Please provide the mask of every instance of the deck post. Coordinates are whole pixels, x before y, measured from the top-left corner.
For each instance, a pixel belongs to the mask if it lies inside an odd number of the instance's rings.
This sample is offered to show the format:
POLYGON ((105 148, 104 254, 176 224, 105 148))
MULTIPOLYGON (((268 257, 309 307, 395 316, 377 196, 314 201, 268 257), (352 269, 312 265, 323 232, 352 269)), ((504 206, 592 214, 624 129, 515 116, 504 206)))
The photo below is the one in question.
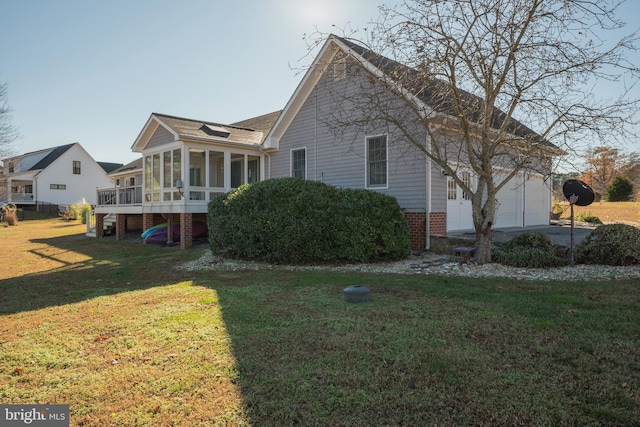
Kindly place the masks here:
POLYGON ((180 213, 180 243, 181 249, 188 249, 192 247, 193 242, 192 241, 193 219, 191 213, 180 213))

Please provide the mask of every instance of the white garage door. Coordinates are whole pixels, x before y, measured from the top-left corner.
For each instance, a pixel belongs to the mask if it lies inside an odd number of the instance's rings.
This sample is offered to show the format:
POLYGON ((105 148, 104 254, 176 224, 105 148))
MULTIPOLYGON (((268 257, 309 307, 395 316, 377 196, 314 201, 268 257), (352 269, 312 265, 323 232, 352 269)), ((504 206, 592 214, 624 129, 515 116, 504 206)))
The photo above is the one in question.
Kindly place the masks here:
POLYGON ((500 228, 505 227, 517 227, 548 224, 549 219, 550 191, 542 176, 525 173, 515 177, 504 187, 497 194, 498 206, 496 220, 494 227, 500 228))

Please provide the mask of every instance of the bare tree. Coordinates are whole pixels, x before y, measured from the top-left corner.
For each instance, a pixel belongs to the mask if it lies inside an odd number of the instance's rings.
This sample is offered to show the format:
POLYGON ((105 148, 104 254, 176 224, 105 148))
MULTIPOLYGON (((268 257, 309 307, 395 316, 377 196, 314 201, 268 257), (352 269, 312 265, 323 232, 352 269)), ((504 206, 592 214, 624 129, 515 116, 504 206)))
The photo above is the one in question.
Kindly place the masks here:
POLYGON ((599 146, 589 150, 586 156, 586 165, 588 169, 584 173, 584 179, 591 185, 595 192, 597 199, 604 199, 607 191, 607 188, 616 177, 620 175, 630 162, 632 158, 629 154, 625 153, 617 148, 606 146, 599 146))
POLYGON ((4 158, 12 153, 12 148, 11 144, 17 139, 18 135, 17 131, 10 123, 10 110, 7 99, 7 84, 0 84, 0 159, 4 158))
POLYGON ((354 42, 350 47, 385 75, 370 73, 371 89, 346 96, 342 101, 347 107, 336 110, 332 118, 335 127, 385 123, 401 132, 405 140, 417 147, 455 181, 471 200, 477 247, 476 260, 480 263, 491 262, 491 241, 497 206, 496 195, 513 178, 526 170, 551 175, 551 157, 576 150, 580 141, 627 136, 638 108, 638 100, 629 96, 628 89, 613 99, 601 99, 593 95, 592 86, 603 80, 636 82, 639 72, 626 56, 636 51, 636 33, 612 42, 603 38, 607 31, 619 30, 624 25, 614 15, 619 4, 611 1, 567 0, 405 0, 403 4, 393 7, 381 7, 381 17, 367 32, 363 40, 350 33, 342 39, 354 42), (469 170, 476 176, 475 183, 466 178, 469 170), (346 113, 359 108, 360 114, 346 113), (397 95, 395 99, 389 98, 389 92, 397 95))

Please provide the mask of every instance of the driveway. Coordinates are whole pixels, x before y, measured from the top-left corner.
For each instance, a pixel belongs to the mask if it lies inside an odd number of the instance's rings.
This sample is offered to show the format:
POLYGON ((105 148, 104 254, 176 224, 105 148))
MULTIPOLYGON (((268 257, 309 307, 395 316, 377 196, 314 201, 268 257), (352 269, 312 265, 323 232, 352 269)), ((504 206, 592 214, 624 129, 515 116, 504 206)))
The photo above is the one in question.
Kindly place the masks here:
MULTIPOLYGON (((570 247, 571 241, 571 229, 569 221, 561 220, 548 225, 542 225, 526 227, 520 227, 498 228, 494 229, 492 239, 494 243, 503 243, 525 232, 538 232, 544 234, 549 237, 553 244, 566 247, 570 247)), ((576 245, 582 241, 595 227, 595 226, 584 223, 577 223, 574 227, 574 241, 576 245)), ((475 240, 475 231, 471 230, 461 230, 447 233, 447 236, 471 240, 475 240)))

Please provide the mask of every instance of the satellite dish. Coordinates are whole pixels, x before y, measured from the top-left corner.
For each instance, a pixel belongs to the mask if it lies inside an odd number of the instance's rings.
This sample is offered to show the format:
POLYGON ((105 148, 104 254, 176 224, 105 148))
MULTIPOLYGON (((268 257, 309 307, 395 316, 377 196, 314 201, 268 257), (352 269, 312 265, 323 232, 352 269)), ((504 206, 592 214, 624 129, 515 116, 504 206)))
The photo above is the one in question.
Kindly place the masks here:
POLYGON ((577 199, 572 203, 579 206, 587 206, 591 204, 595 199, 595 193, 589 185, 582 181, 574 179, 566 180, 563 186, 563 191, 565 198, 571 202, 572 196, 577 196, 577 199))

